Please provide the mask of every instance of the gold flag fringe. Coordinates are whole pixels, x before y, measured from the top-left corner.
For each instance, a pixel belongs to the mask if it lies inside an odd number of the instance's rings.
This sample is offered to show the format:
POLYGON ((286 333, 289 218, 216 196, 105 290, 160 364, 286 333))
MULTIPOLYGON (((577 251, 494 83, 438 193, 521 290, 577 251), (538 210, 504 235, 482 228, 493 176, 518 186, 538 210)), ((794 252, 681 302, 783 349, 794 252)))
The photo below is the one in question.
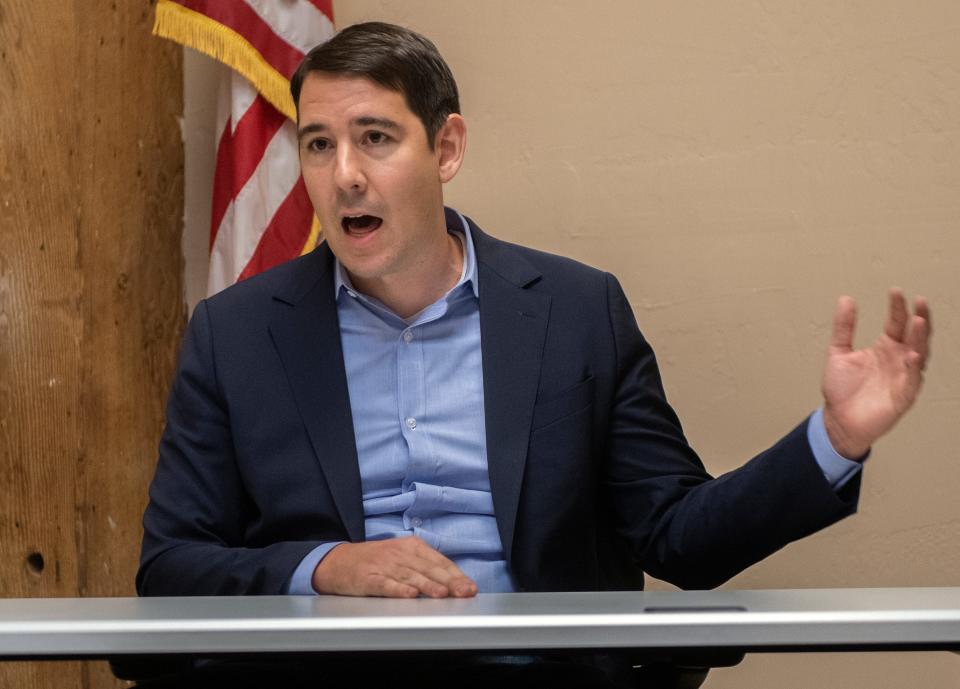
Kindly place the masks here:
POLYGON ((319 218, 314 214, 309 235, 300 253, 301 256, 306 254, 315 249, 321 238, 319 218))
POLYGON ((225 64, 249 80, 262 95, 283 114, 295 122, 296 114, 289 88, 289 81, 268 63, 250 43, 234 30, 202 14, 189 9, 171 0, 159 0, 157 6, 153 34, 170 39, 204 53, 225 64))

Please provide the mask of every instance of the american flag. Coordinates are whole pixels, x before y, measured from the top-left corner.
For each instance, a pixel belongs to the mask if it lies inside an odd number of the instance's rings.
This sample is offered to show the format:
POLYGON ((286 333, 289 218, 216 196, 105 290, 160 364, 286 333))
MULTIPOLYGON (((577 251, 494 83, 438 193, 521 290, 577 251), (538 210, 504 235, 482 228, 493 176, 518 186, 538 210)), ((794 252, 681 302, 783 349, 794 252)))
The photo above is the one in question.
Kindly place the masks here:
POLYGON ((307 51, 334 34, 332 0, 158 0, 154 32, 211 56, 230 68, 220 85, 217 126, 218 138, 212 200, 208 294, 313 249, 321 232, 299 172, 294 105, 289 93, 289 79, 307 51))

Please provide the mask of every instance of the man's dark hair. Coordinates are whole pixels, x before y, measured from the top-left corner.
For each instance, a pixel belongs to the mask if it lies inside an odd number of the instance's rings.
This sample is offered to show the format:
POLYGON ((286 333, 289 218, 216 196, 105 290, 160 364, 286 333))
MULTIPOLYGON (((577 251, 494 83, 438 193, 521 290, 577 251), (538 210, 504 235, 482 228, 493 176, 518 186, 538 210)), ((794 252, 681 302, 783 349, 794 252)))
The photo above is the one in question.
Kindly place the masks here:
POLYGON ((429 146, 433 150, 435 136, 451 113, 460 113, 458 90, 451 71, 432 42, 423 36, 406 28, 382 22, 368 22, 353 25, 344 29, 329 40, 313 48, 304 58, 291 79, 291 92, 299 117, 299 98, 304 79, 311 72, 349 75, 367 78, 385 88, 402 93, 410 110, 420 119, 425 128, 429 146))

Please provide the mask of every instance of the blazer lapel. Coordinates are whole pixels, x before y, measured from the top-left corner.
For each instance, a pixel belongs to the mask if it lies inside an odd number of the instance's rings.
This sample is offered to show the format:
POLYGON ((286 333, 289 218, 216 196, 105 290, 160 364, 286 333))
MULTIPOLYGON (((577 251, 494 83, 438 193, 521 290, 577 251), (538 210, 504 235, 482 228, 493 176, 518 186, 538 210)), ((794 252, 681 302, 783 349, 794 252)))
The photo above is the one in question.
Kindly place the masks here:
POLYGON ((353 542, 363 541, 365 534, 358 460, 341 345, 332 277, 333 257, 325 243, 316 249, 305 262, 302 281, 292 284, 288 292, 276 295, 274 299, 287 305, 285 311, 270 324, 269 329, 285 370, 303 421, 343 524, 353 542))
POLYGON ((549 296, 535 293, 528 288, 540 278, 540 273, 508 245, 489 238, 471 222, 471 232, 477 253, 487 453, 493 502, 504 553, 511 556, 533 412, 539 384, 540 370, 551 300, 549 296))

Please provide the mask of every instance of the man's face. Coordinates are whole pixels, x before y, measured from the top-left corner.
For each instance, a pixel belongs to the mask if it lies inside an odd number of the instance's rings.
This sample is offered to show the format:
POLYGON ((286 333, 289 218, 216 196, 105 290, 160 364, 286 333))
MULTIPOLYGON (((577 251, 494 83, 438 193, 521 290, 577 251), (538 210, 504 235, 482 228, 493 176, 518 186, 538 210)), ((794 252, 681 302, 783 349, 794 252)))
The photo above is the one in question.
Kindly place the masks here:
POLYGON ((329 246, 362 290, 364 281, 391 281, 397 285, 408 279, 418 280, 429 248, 447 240, 443 216, 442 185, 447 179, 440 147, 431 151, 423 124, 408 107, 401 93, 386 89, 363 77, 312 72, 304 79, 299 102, 299 152, 304 182, 329 246))

